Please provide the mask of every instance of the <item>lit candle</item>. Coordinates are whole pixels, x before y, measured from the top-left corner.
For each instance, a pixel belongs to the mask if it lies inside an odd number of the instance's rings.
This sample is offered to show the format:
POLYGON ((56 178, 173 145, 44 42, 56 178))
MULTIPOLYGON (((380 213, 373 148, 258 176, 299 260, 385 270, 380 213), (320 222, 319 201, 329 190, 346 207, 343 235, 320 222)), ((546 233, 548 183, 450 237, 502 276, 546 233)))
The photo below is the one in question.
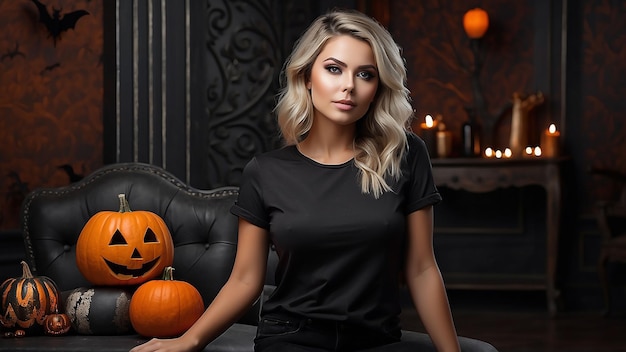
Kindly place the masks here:
POLYGON ((541 147, 537 146, 536 146, 534 150, 534 154, 537 158, 538 157, 542 155, 542 151, 541 147))
POLYGON ((531 157, 533 156, 534 148, 530 146, 527 146, 525 149, 525 154, 523 154, 527 157, 531 157))
POLYGON ((544 156, 551 158, 559 156, 559 146, 560 132, 556 130, 555 124, 551 124, 548 128, 543 135, 542 146, 542 150, 544 156))
POLYGON ((421 136, 425 143, 431 157, 437 155, 437 149, 436 151, 437 145, 436 135, 437 129, 437 122, 433 119, 431 115, 425 115, 425 122, 420 124, 421 136))
POLYGON ((445 130, 445 123, 440 123, 436 134, 437 144, 436 148, 438 157, 443 158, 447 157, 451 155, 452 147, 452 135, 450 131, 445 130))
POLYGON ((496 150, 495 153, 495 157, 498 159, 502 158, 502 156, 503 154, 501 150, 496 150))
POLYGON ((485 150, 484 155, 485 153, 485 157, 490 158, 494 156, 494 152, 492 148, 491 147, 487 147, 485 150))
POLYGON ((503 155, 506 158, 511 158, 512 154, 512 150, 510 148, 506 148, 503 155))

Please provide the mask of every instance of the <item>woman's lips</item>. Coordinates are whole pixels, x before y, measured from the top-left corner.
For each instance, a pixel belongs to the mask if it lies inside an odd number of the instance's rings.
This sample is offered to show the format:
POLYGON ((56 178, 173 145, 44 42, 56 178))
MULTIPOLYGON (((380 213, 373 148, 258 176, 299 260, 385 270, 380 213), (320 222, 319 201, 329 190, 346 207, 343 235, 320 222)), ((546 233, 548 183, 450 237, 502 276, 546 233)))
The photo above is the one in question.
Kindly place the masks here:
POLYGON ((354 108, 356 106, 354 102, 347 100, 341 100, 339 101, 334 101, 335 106, 341 110, 350 110, 354 108))

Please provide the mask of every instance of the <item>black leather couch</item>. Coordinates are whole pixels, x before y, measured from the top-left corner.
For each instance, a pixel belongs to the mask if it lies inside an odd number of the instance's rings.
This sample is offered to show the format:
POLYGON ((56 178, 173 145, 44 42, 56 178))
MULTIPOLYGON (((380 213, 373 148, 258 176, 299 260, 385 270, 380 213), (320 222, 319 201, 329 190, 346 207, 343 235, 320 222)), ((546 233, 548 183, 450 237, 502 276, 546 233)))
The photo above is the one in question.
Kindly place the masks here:
MULTIPOLYGON (((190 282, 200 291, 206 304, 210 303, 229 276, 234 260, 237 244, 237 218, 228 212, 237 196, 237 187, 228 187, 211 190, 200 190, 192 188, 161 168, 141 163, 125 163, 105 166, 82 180, 69 186, 51 189, 38 189, 29 194, 22 206, 22 226, 27 259, 35 275, 45 275, 53 279, 62 291, 91 285, 82 275, 76 265, 75 255, 76 241, 84 224, 99 210, 119 210, 118 193, 125 193, 133 210, 149 210, 161 216, 169 227, 175 244, 174 263, 176 279, 190 282)), ((71 333, 60 337, 38 336, 0 339, 0 351, 126 351, 147 339, 134 334, 107 336, 81 335, 71 333)), ((217 339, 206 347, 204 351, 252 351, 259 305, 257 301, 251 311, 217 339)), ((475 339, 460 337, 463 351, 497 351, 492 345, 475 339)), ((422 341, 424 347, 423 351, 435 351, 427 334, 405 331, 402 339, 422 341)), ((268 273, 275 267, 276 255, 270 252, 268 273)), ((272 274, 268 274, 266 283, 269 289, 274 283, 272 274)))

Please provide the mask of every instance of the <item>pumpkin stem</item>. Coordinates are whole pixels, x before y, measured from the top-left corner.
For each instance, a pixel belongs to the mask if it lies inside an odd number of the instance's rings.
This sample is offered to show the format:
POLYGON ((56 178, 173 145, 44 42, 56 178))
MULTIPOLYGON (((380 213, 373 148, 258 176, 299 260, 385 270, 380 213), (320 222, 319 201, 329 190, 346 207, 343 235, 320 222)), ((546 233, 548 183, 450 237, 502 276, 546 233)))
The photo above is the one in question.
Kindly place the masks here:
POLYGON ((172 281, 174 280, 173 275, 174 268, 170 266, 168 266, 164 269, 163 276, 163 280, 167 280, 172 281))
POLYGON ((118 194, 118 196, 120 203, 120 207, 119 211, 120 213, 131 212, 131 210, 128 202, 125 196, 125 194, 121 193, 123 194, 118 194))
POLYGON ((25 261, 22 260, 21 262, 23 273, 22 277, 28 279, 32 279, 33 277, 32 273, 28 265, 25 261))

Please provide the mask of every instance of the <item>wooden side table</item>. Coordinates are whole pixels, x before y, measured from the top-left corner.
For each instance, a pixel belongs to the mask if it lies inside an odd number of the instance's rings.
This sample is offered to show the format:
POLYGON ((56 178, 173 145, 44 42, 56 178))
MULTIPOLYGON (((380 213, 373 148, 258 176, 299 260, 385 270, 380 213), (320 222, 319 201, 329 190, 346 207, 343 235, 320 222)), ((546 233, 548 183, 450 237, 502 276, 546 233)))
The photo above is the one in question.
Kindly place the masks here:
MULTIPOLYGON (((495 159, 487 158, 436 158, 432 160, 434 180, 438 187, 444 186, 456 190, 463 190, 474 193, 481 193, 493 191, 502 188, 514 187, 519 188, 531 185, 538 185, 544 188, 547 194, 546 199, 546 235, 546 257, 545 280, 540 283, 518 283, 513 286, 531 289, 541 289, 546 291, 548 313, 554 317, 558 309, 556 303, 559 293, 556 287, 556 272, 558 252, 558 243, 560 228, 561 206, 561 184, 560 169, 564 158, 495 159)), ((502 289, 512 288, 511 283, 500 283, 502 289)), ((498 283, 482 287, 497 288, 498 283)), ((477 284, 475 288, 482 288, 477 284)))

